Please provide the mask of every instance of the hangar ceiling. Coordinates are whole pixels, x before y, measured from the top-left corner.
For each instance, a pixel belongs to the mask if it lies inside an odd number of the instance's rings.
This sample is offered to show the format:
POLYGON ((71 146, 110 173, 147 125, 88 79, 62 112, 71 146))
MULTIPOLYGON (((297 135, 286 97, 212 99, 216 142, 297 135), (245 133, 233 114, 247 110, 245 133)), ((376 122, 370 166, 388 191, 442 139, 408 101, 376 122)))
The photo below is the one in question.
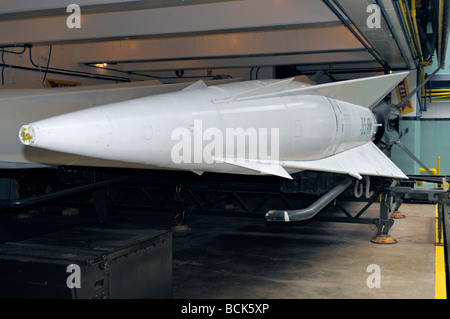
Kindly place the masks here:
POLYGON ((66 21, 72 18, 72 11, 66 11, 70 2, 55 0, 28 1, 3 0, 0 9, 0 29, 9 31, 0 33, 0 45, 6 53, 16 52, 25 45, 33 48, 32 58, 41 62, 17 61, 17 57, 12 57, 2 63, 11 67, 19 66, 30 69, 48 64, 48 72, 68 70, 114 76, 118 79, 143 79, 147 76, 175 70, 203 70, 284 66, 294 66, 300 73, 311 74, 320 70, 330 71, 334 75, 364 73, 385 73, 391 70, 414 69, 430 59, 420 48, 442 48, 447 42, 447 4, 440 0, 418 1, 412 3, 408 1, 378 0, 380 23, 378 28, 368 25, 368 19, 376 19, 376 12, 369 10, 373 0, 195 0, 77 0, 81 9, 80 28, 69 28, 66 21), (432 12, 424 15, 417 29, 409 18, 416 10, 417 6, 417 13, 432 12), (424 27, 432 18, 440 19, 441 31, 424 27), (107 62, 108 68, 91 68, 107 62), (46 62, 47 53, 51 60, 46 62))

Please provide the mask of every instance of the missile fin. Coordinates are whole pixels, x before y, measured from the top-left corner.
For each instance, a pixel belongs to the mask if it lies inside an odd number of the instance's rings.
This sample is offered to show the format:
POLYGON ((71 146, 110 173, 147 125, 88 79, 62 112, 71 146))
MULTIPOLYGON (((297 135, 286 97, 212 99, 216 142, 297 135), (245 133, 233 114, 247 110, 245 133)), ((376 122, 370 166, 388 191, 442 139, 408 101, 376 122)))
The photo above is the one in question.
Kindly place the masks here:
POLYGON ((216 161, 221 162, 233 165, 260 172, 261 174, 274 175, 289 179, 292 179, 288 172, 277 162, 264 163, 260 161, 256 160, 252 160, 240 159, 229 158, 219 159, 215 158, 216 161))
MULTIPOLYGON (((376 105, 400 83, 410 72, 403 72, 398 73, 358 79, 314 85, 286 90, 278 90, 271 93, 268 89, 265 93, 263 88, 253 91, 261 90, 261 92, 248 92, 242 93, 233 97, 229 97, 222 99, 214 100, 215 103, 238 101, 266 98, 301 95, 318 95, 343 101, 365 107, 371 107, 376 105)), ((291 79, 284 81, 293 81, 291 79)))
POLYGON ((216 99, 212 100, 213 103, 225 103, 232 102, 236 100, 249 99, 258 98, 256 97, 263 96, 273 93, 282 91, 291 84, 294 78, 290 78, 288 79, 282 80, 262 86, 262 87, 241 93, 233 96, 229 96, 224 98, 216 99))
POLYGON ((196 82, 183 89, 183 91, 190 90, 192 90, 205 88, 208 86, 201 80, 200 80, 196 82))
POLYGON ((323 159, 308 161, 282 161, 281 165, 286 168, 296 168, 302 170, 310 170, 336 173, 347 174, 358 179, 362 179, 362 175, 375 176, 380 176, 392 178, 407 179, 409 178, 372 142, 365 143, 366 144, 323 159))
POLYGON ((390 74, 367 78, 356 79, 338 82, 328 83, 319 85, 311 86, 304 88, 285 91, 287 95, 303 95, 307 94, 314 95, 322 95, 327 97, 365 107, 372 107, 376 105, 400 83, 410 72, 401 72, 403 73, 390 74))

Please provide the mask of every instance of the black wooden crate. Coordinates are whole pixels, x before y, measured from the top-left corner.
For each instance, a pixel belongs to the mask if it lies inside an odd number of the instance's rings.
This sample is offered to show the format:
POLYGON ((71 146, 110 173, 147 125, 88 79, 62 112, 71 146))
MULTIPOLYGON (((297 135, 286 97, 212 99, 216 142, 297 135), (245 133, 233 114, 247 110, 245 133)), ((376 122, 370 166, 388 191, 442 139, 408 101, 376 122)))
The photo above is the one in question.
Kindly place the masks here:
POLYGON ((106 298, 122 299, 135 298, 172 298, 172 232, 167 230, 135 229, 101 226, 103 227, 78 227, 19 242, 10 242, 0 245, 0 298, 61 298, 65 299, 106 298), (74 271, 68 265, 78 265, 78 269, 74 271), (70 285, 80 283, 80 288, 70 287, 70 285))

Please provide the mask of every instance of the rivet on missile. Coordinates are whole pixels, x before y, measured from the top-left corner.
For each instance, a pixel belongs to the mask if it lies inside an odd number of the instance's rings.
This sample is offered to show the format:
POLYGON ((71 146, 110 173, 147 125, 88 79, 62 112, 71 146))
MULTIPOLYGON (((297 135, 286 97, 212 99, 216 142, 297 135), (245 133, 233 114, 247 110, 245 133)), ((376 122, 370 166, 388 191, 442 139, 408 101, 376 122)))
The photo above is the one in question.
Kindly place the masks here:
POLYGON ((27 125, 23 125, 21 129, 19 135, 19 137, 22 143, 26 145, 29 145, 33 143, 34 141, 34 131, 32 127, 27 125))

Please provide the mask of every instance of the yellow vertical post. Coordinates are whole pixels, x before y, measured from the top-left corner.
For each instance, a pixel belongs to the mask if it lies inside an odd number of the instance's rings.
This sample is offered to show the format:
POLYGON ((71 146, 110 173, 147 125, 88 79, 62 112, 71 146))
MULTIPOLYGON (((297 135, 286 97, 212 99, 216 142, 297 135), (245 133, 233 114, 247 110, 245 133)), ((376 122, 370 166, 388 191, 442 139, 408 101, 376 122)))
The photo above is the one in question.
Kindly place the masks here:
MULTIPOLYGON (((438 156, 438 162, 437 175, 440 175, 440 156, 438 156)), ((445 186, 439 183, 437 186, 438 187, 442 187, 445 186)))
POLYGON ((440 156, 438 156, 438 175, 440 175, 440 156))

